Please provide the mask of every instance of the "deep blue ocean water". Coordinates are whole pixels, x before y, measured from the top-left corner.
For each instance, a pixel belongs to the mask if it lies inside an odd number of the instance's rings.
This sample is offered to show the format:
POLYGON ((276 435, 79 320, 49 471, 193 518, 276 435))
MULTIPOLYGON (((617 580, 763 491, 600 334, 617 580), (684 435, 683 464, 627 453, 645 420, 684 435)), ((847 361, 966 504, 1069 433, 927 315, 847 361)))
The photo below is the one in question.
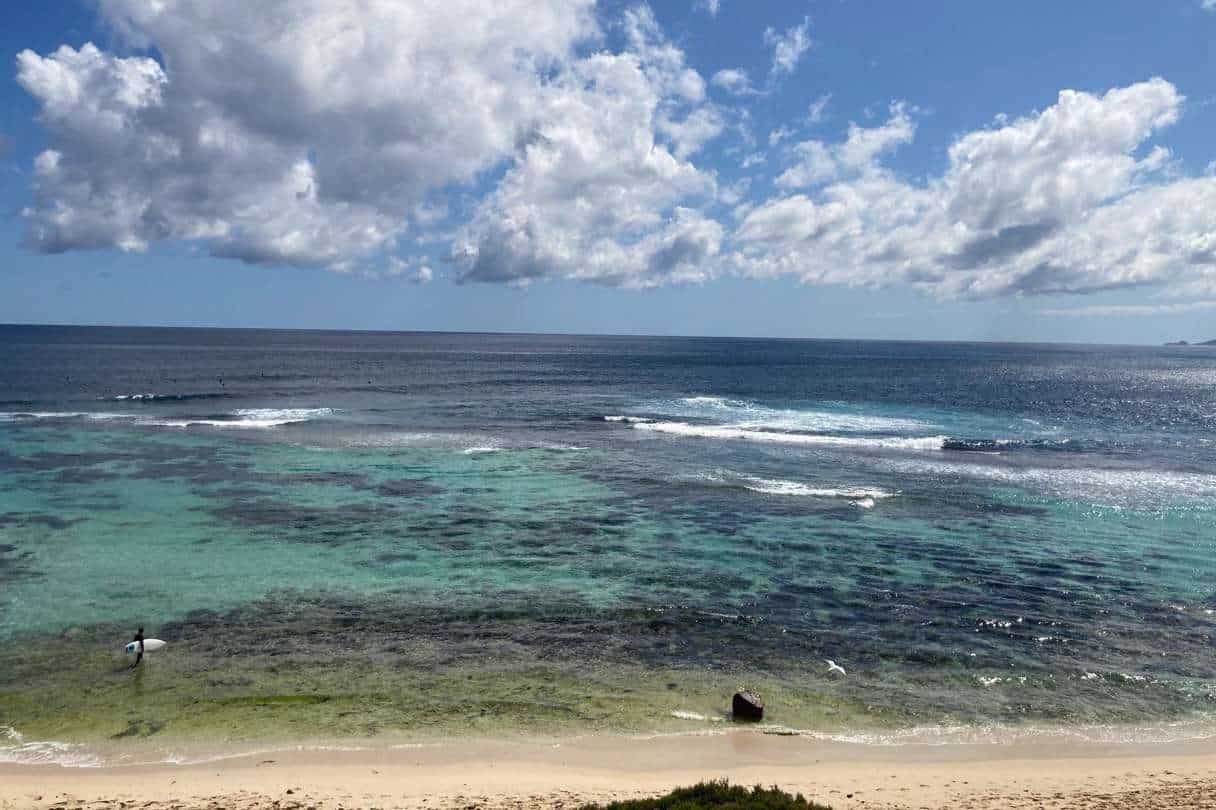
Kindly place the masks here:
MULTIPOLYGON (((696 726, 741 682, 767 688, 775 721, 792 728, 857 728, 1040 723, 1063 726, 1203 721, 1216 706, 1216 349, 1094 346, 0 326, 0 647, 18 651, 33 638, 104 647, 141 623, 170 642, 178 668, 204 670, 234 632, 262 639, 251 655, 291 659, 296 692, 323 681, 335 657, 389 672, 399 657, 421 672, 467 673, 470 702, 488 674, 514 684, 509 711, 498 698, 480 713, 524 728, 560 700, 569 726, 636 727, 655 712, 696 726), (536 682, 574 684, 560 699, 535 697, 536 682), (623 682, 645 696, 614 709, 623 682), (847 678, 828 676, 828 657, 846 666, 847 678)), ((0 724, 20 729, 31 671, 0 673, 0 724)), ((210 680, 226 699, 260 685, 210 680)))

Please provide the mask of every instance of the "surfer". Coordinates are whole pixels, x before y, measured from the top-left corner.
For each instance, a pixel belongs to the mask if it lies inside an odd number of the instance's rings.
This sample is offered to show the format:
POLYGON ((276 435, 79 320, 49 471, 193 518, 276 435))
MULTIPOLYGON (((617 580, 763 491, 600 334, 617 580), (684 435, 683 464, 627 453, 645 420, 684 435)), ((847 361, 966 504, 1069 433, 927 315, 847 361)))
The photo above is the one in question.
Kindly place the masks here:
POLYGON ((141 625, 132 640, 138 644, 136 659, 131 669, 133 669, 139 665, 142 659, 144 652, 144 629, 141 625))

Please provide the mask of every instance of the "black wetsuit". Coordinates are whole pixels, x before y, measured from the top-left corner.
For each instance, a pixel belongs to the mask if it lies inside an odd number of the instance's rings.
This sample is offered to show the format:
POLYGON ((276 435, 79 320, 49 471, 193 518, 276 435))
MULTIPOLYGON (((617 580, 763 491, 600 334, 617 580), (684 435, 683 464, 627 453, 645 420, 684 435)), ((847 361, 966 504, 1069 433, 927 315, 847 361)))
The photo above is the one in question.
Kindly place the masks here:
POLYGON ((138 642, 137 657, 132 667, 133 668, 139 665, 142 659, 144 652, 144 630, 141 626, 132 641, 138 642))

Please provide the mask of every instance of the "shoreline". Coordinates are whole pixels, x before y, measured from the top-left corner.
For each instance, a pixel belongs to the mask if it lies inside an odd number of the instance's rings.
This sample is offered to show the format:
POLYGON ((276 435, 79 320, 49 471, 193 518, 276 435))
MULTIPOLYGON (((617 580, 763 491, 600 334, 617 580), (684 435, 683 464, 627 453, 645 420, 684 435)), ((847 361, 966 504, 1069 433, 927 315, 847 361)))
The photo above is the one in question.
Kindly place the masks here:
POLYGON ((75 767, 0 763, 0 808, 99 807, 418 807, 555 807, 653 795, 708 779, 729 779, 732 783, 774 785, 837 808, 989 807, 1216 807, 1216 739, 1148 744, 1026 740, 1003 743, 871 745, 782 736, 737 729, 714 734, 637 737, 594 735, 561 740, 466 740, 433 744, 386 744, 380 741, 351 741, 344 745, 266 749, 186 764, 165 763, 75 767))

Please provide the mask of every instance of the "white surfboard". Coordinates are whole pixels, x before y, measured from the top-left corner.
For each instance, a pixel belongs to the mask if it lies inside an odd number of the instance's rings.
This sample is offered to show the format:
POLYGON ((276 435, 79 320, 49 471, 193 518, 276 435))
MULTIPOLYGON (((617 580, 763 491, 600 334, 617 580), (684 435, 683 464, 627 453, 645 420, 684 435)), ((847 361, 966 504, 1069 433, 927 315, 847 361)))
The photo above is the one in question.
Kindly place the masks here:
MULTIPOLYGON (((143 643, 145 653, 159 650, 166 646, 166 642, 158 639, 145 639, 143 643)), ((133 640, 124 647, 125 654, 134 654, 138 652, 139 646, 139 642, 133 640)))

